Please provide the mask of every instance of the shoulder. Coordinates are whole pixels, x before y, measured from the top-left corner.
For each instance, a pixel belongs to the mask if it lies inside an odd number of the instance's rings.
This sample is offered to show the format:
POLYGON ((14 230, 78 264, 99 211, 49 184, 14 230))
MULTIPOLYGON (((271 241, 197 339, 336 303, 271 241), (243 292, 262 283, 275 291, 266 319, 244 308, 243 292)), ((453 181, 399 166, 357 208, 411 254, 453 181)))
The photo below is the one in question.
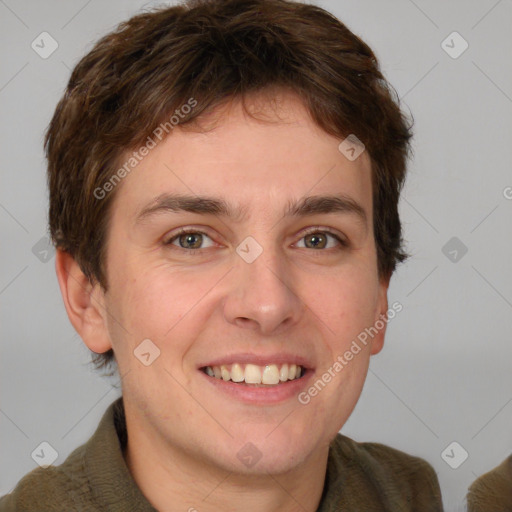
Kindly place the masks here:
POLYGON ((434 473, 432 466, 423 459, 419 457, 411 455, 399 450, 380 443, 370 442, 357 442, 339 433, 333 442, 335 450, 341 453, 355 457, 360 463, 374 469, 381 467, 398 475, 417 476, 424 476, 425 473, 434 473))
POLYGON ((482 475, 472 483, 468 491, 467 500, 468 508, 468 512, 484 512, 488 510, 512 510, 512 455, 511 455, 494 469, 482 475))
POLYGON ((101 508, 97 487, 103 485, 111 488, 118 483, 111 480, 123 470, 121 447, 123 439, 126 435, 123 429, 123 416, 122 399, 117 399, 108 407, 94 433, 87 442, 73 450, 59 466, 38 467, 24 476, 17 484, 13 491, 0 499, 0 512, 31 512, 38 510, 48 512, 66 510, 86 510, 93 512, 101 508), (119 434, 116 425, 119 424, 119 434))
POLYGON ((88 486, 84 468, 84 460, 85 446, 83 445, 74 450, 60 466, 39 467, 26 474, 17 484, 11 493, 0 498, 0 512, 18 512, 33 511, 35 503, 39 510, 49 511, 62 509, 73 510, 88 491, 88 486))
POLYGON ((439 512, 443 510, 440 489, 437 475, 432 466, 422 458, 408 454, 397 449, 379 443, 363 442, 357 442, 339 433, 331 444, 330 459, 331 466, 336 466, 338 471, 345 474, 345 481, 353 480, 360 489, 362 481, 369 494, 384 502, 401 510, 439 512))
POLYGON ((118 397, 105 411, 93 435, 83 444, 74 450, 61 465, 35 469, 23 477, 10 494, 0 499, 0 512, 31 512, 37 511, 54 512, 84 510, 88 512, 98 512, 103 510, 129 512, 154 511, 134 481, 126 465, 123 454, 127 436, 122 397, 118 397))

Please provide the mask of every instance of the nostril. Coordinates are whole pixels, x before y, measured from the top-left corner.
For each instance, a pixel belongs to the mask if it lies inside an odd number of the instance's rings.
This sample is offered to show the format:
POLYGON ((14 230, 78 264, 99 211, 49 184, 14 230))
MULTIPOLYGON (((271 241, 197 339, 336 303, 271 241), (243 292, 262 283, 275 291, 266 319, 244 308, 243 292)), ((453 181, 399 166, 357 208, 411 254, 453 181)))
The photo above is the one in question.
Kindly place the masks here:
POLYGON ((246 327, 251 324, 254 324, 254 327, 257 328, 257 322, 256 322, 252 319, 245 317, 238 317, 236 320, 237 323, 242 325, 242 326, 246 327))

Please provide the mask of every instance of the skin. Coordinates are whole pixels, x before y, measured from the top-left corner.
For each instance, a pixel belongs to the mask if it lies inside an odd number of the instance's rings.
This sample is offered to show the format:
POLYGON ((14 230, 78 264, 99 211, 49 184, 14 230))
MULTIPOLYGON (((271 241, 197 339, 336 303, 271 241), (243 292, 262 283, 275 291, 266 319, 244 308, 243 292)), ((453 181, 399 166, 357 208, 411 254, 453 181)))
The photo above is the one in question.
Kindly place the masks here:
POLYGON ((71 256, 58 250, 56 268, 64 301, 70 320, 88 347, 99 354, 113 347, 121 376, 129 439, 125 457, 129 469, 145 496, 157 510, 213 510, 278 511, 316 510, 322 495, 329 445, 352 412, 363 388, 370 357, 382 349, 385 327, 305 406, 295 397, 274 404, 256 405, 234 400, 208 383, 198 369, 199 364, 233 352, 264 354, 286 352, 300 354, 314 365, 308 385, 313 384, 348 348, 357 335, 386 314, 389 279, 379 278, 372 220, 371 166, 367 152, 351 162, 337 149, 341 139, 329 136, 313 123, 297 96, 284 92, 272 103, 254 95, 252 106, 261 119, 256 120, 245 114, 236 99, 217 111, 216 121, 206 131, 176 128, 119 184, 111 215, 106 256, 107 292, 88 282, 71 256), (136 222, 137 214, 162 192, 220 197, 247 210, 247 216, 239 219, 184 212, 163 212, 136 222), (282 217, 287 201, 324 194, 342 194, 359 203, 366 213, 366 224, 354 213, 325 213, 302 218, 282 217), (164 244, 181 226, 207 231, 202 252, 179 249, 179 238, 171 245, 164 244), (145 367, 132 352, 147 337, 160 349, 160 357, 145 367), (250 265, 237 254, 236 247, 251 235, 264 250, 250 265), (303 232, 310 227, 318 235, 329 229, 349 242, 345 248, 330 236, 319 249, 306 245, 312 238, 303 232), (263 454, 257 464, 248 468, 236 457, 239 450, 250 441, 263 454))

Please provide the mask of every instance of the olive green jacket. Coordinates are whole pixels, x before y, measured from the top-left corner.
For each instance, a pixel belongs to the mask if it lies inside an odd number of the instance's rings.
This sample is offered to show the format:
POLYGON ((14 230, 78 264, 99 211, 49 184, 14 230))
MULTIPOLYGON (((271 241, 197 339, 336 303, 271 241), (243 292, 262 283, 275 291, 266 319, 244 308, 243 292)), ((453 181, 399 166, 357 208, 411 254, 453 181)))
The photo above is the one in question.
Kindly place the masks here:
MULTIPOLYGON (((73 511, 94 512, 156 512, 136 484, 129 471, 123 457, 123 451, 127 438, 122 397, 109 406, 95 432, 87 442, 73 451, 61 465, 35 469, 23 477, 11 493, 0 498, 0 512, 69 512, 73 511)), ((317 512, 345 511, 352 512, 442 512, 441 494, 436 474, 430 465, 421 459, 378 443, 358 443, 339 433, 331 443, 323 494, 317 512)))
POLYGON ((470 486, 467 498, 468 508, 468 512, 512 512, 512 454, 497 467, 481 476, 470 486))

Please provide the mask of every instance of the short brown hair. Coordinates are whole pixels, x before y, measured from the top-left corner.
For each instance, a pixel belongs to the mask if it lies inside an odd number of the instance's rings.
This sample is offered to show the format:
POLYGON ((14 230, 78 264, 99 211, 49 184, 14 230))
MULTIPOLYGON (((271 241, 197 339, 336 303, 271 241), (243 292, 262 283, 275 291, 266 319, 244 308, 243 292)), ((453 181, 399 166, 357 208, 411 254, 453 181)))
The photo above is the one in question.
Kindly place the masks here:
MULTIPOLYGON (((327 133, 342 138, 354 133, 364 144, 372 161, 373 219, 379 275, 390 277, 397 263, 407 257, 402 248, 401 224, 398 213, 398 200, 405 177, 411 126, 400 109, 397 95, 385 80, 373 51, 335 17, 317 6, 285 0, 191 0, 180 5, 156 9, 134 16, 97 42, 75 67, 46 133, 45 144, 48 167, 50 233, 55 245, 73 256, 92 283, 95 279, 106 291, 107 279, 104 269, 105 245, 109 214, 116 189, 98 199, 98 190, 113 178, 122 156, 145 143, 157 127, 193 98, 196 106, 185 116, 180 115, 180 126, 190 123, 231 98, 245 98, 250 93, 278 88, 298 93, 315 122, 327 133)), ((100 367, 114 359, 111 350, 96 359, 100 367)))

